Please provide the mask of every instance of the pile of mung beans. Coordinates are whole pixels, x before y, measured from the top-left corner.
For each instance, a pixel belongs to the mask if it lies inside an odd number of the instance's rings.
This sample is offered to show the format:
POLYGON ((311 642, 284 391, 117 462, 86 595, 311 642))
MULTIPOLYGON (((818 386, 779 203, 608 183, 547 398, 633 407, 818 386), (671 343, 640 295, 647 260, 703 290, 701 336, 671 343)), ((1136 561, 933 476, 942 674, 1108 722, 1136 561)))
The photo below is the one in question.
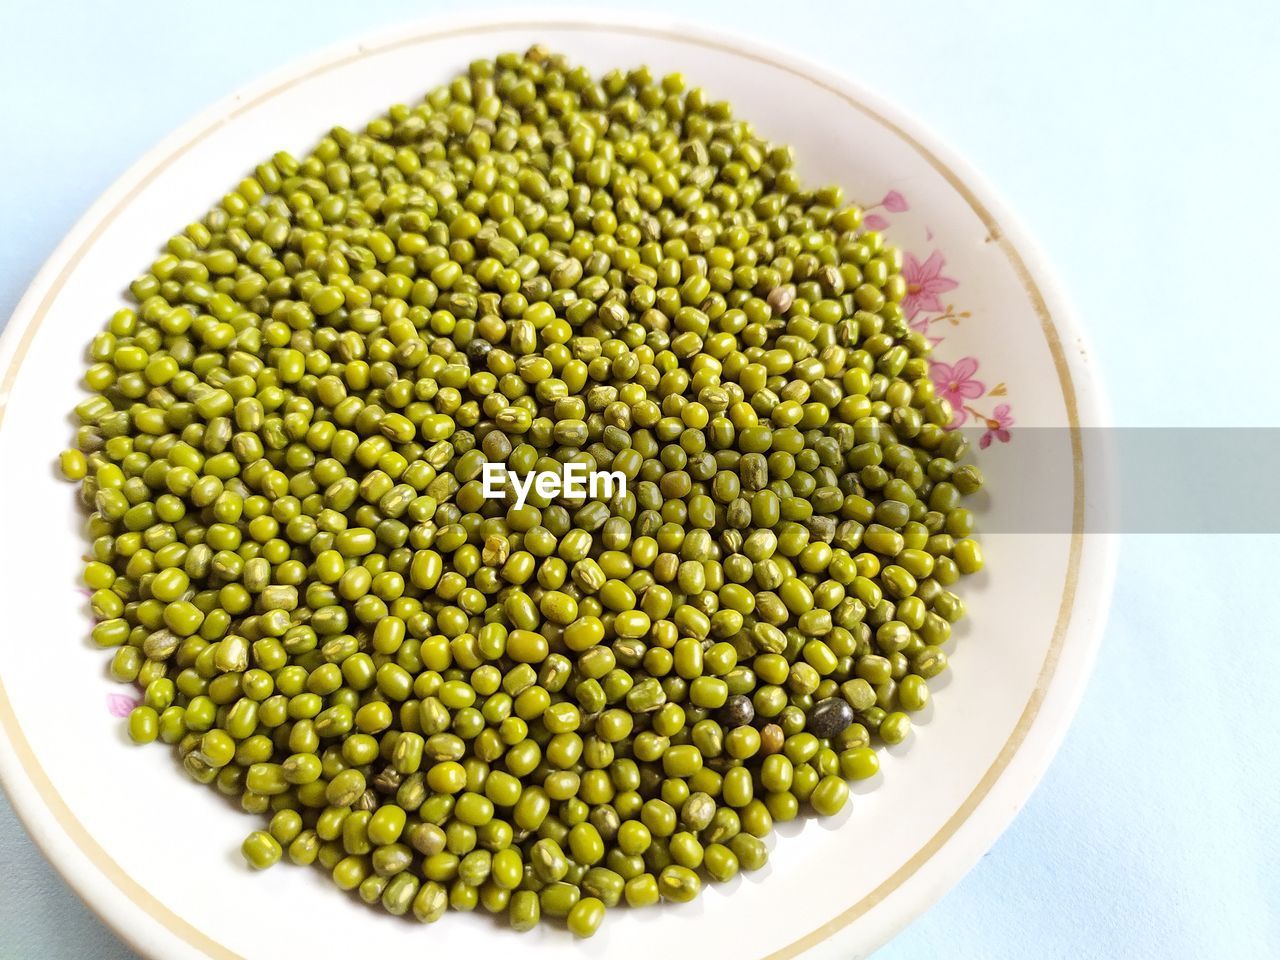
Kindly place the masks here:
POLYGON ((303 160, 279 152, 170 242, 91 346, 75 446, 60 461, 90 511, 92 639, 113 651, 112 676, 144 691, 127 724, 133 741, 171 744, 187 774, 270 821, 242 844, 249 865, 317 864, 368 903, 430 923, 451 909, 502 914, 520 931, 549 916, 590 937, 609 907, 695 899, 704 883, 762 867, 774 822, 841 812, 852 780, 878 774, 877 743, 900 744, 947 660, 943 647, 964 607, 950 587, 983 564, 962 499, 982 485, 948 405, 928 379, 926 339, 906 323, 901 259, 836 187, 804 188, 787 147, 771 144, 681 76, 612 71, 599 78, 538 47, 481 61, 413 106, 395 106, 360 132, 335 127, 303 160), (575 463, 624 474, 627 488, 604 501, 581 496, 484 498, 479 477, 487 461, 521 474, 575 463))

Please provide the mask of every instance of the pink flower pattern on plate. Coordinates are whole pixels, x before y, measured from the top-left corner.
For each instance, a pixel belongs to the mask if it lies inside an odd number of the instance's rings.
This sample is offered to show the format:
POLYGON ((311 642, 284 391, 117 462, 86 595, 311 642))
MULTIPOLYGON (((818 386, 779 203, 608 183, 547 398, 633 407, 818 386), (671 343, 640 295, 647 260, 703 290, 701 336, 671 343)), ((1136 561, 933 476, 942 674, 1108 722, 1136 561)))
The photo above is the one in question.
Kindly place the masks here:
POLYGON ((902 274, 907 283, 907 293, 902 302, 902 307, 909 321, 913 321, 921 311, 944 312, 944 306, 938 295, 954 289, 960 284, 955 280, 941 274, 946 262, 940 251, 935 250, 922 264, 913 254, 904 253, 902 274))
POLYGON ((890 221, 880 214, 872 212, 878 208, 890 213, 900 213, 908 211, 910 208, 905 197, 898 190, 889 190, 884 196, 879 203, 864 207, 865 214, 862 224, 863 230, 874 231, 883 231, 890 225, 890 221))
POLYGON ((883 208, 889 212, 896 213, 906 212, 910 209, 905 197, 899 192, 895 190, 890 190, 885 195, 880 204, 883 208))
POLYGON ((108 712, 113 716, 119 718, 125 718, 129 716, 133 709, 137 707, 141 701, 135 697, 123 694, 108 694, 107 699, 108 712))
POLYGON ((982 417, 985 421, 987 428, 979 440, 979 449, 986 449, 994 440, 1004 443, 1008 443, 1010 439, 1009 427, 1014 426, 1014 420, 1011 414, 1011 408, 1008 403, 996 405, 990 417, 982 417))
POLYGON ((939 395, 946 398, 951 404, 954 410, 954 416, 949 426, 953 428, 962 425, 967 419, 966 401, 982 396, 986 390, 984 383, 974 377, 980 363, 973 357, 963 357, 953 365, 937 361, 930 361, 930 375, 938 389, 939 395))

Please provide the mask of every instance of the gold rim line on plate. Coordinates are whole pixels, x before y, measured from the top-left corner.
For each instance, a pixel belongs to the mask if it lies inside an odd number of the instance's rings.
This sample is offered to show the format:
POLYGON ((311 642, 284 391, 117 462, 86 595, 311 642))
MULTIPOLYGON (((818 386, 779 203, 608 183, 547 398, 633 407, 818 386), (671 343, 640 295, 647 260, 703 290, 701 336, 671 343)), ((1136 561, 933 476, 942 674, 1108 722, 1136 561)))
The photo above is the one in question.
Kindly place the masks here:
MULTIPOLYGON (((0 387, 0 396, 7 397, 34 338, 61 289, 90 248, 127 205, 174 162, 228 122, 297 85, 358 60, 413 45, 466 35, 529 30, 636 34, 719 51, 781 70, 832 94, 902 139, 921 155, 969 205, 1009 261, 1037 315, 1059 379, 1070 429, 1073 476, 1072 532, 1063 591, 1053 635, 1033 689, 1006 743, 982 778, 943 826, 913 855, 875 889, 825 923, 761 959, 788 960, 822 942, 882 902, 921 868, 964 824, 994 786, 1020 748, 1039 713, 1058 664, 1078 587, 1084 508, 1084 474, 1077 400, 1062 343, 1044 298, 1028 267, 985 205, 961 179, 914 136, 843 89, 793 66, 724 42, 644 27, 576 22, 532 21, 484 24, 427 32, 356 51, 290 78, 219 117, 157 163, 101 218, 59 272, 25 329, 0 387)), ((170 932, 215 960, 245 960, 169 909, 121 867, 78 820, 43 769, 22 730, 0 678, 0 726, 4 727, 19 762, 49 811, 75 845, 117 889, 170 932)), ((0 427, 7 407, 0 400, 0 427)))

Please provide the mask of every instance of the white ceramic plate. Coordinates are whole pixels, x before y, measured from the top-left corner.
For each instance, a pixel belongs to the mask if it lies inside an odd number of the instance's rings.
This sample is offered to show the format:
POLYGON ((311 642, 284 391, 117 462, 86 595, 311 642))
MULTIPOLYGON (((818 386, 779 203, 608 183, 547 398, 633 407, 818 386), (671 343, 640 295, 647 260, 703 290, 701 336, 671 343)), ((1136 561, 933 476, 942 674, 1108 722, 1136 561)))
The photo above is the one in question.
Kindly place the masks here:
POLYGON ((96 203, 44 267, 11 320, 0 349, 0 579, 0 772, 15 807, 50 860, 97 912, 144 955, 159 958, 253 958, 344 955, 481 957, 518 948, 527 957, 576 955, 616 959, 690 955, 759 958, 867 954, 925 909, 973 865, 1028 797, 1064 732, 1091 665, 1109 594, 1113 558, 1106 540, 1081 534, 1100 485, 1097 463, 1083 461, 1078 442, 1063 445, 1060 462, 1033 464, 1018 456, 1020 432, 1032 426, 1061 428, 1072 438, 1101 419, 1099 390, 1077 331, 1039 256, 973 173, 900 111, 853 83, 786 53, 707 31, 601 16, 568 15, 539 20, 456 19, 400 28, 319 56, 240 92, 183 128, 145 157, 96 203), (882 775, 856 787, 852 809, 832 822, 801 822, 782 828, 767 870, 710 890, 693 905, 613 913, 594 940, 577 944, 553 924, 521 938, 483 916, 450 915, 431 928, 392 920, 335 891, 317 871, 283 868, 252 876, 239 860, 238 841, 258 823, 179 775, 165 750, 130 748, 113 713, 129 707, 105 674, 107 655, 87 643, 88 617, 76 580, 83 550, 73 492, 48 468, 72 433, 66 413, 77 400, 82 347, 120 302, 122 287, 153 259, 159 245, 262 159, 281 147, 301 154, 333 124, 358 125, 393 102, 411 101, 477 57, 539 41, 598 71, 646 62, 659 72, 677 69, 752 120, 768 138, 793 144, 807 180, 839 182, 880 220, 906 252, 913 318, 938 338, 939 376, 991 439, 981 461, 994 491, 983 522, 999 526, 1001 494, 1048 472, 1067 479, 1060 534, 989 536, 987 572, 962 584, 972 614, 951 644, 954 669, 908 743, 888 751, 882 775))

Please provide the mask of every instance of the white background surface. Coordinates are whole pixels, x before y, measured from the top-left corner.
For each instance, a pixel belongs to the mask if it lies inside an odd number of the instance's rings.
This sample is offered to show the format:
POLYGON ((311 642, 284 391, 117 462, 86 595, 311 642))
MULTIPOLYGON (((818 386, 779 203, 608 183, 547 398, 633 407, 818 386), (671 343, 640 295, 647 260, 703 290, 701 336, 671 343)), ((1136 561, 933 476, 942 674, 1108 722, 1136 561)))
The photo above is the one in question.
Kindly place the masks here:
MULTIPOLYGON (((1050 255, 1089 332, 1108 383, 1115 420, 1125 426, 1279 425, 1271 371, 1280 343, 1275 277, 1280 71, 1280 17, 1268 3, 1108 3, 952 3, 924 3, 645 3, 645 9, 722 23, 789 46, 869 84, 914 112, 964 153, 997 185, 1050 255)), ((1279 657, 1273 598, 1275 537, 1127 538, 1108 636, 1077 723, 1039 792, 981 866, 879 957, 1254 957, 1280 954, 1274 905, 1280 898, 1280 856, 1273 831, 1280 788, 1273 743, 1280 716, 1273 694, 1279 657)), ((0 320, 6 317, 40 263, 93 198, 148 147, 199 109, 268 69, 358 32, 462 4, 406 2, 263 4, 226 0, 220 4, 2 5, 0 28, 8 49, 0 61, 0 320)), ((46 867, 6 808, 0 808, 0 958, 119 960, 131 956, 46 867)), ((1190 461, 1186 468, 1222 472, 1223 496, 1274 497, 1275 477, 1241 477, 1242 465, 1190 461)))

